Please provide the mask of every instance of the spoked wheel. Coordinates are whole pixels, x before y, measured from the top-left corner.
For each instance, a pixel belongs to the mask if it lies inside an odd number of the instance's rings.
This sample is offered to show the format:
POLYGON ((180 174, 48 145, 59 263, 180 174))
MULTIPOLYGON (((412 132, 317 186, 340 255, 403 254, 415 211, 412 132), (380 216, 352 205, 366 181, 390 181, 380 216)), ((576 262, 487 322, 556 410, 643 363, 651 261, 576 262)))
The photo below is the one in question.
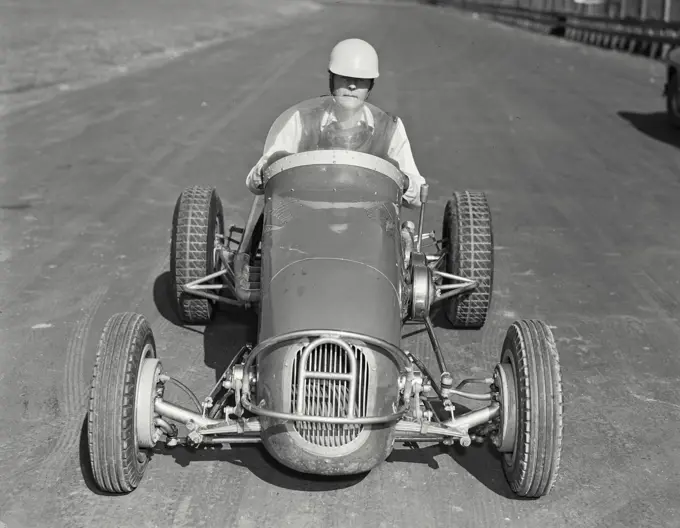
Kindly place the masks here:
POLYGON ((162 366, 156 356, 155 342, 152 331, 144 317, 134 313, 122 313, 111 316, 104 329, 99 343, 91 388, 88 418, 88 437, 90 457, 94 479, 99 489, 112 493, 126 493, 134 490, 142 479, 150 458, 150 451, 160 437, 154 424, 154 404, 162 366))
MULTIPOLYGON (((481 329, 485 323, 492 298, 494 262, 493 257, 493 239, 491 215, 485 194, 481 192, 456 192, 446 205, 443 221, 442 232, 445 255, 445 271, 450 274, 476 281, 478 286, 473 290, 453 297, 446 301, 445 311, 448 319, 454 328, 469 329, 481 329)), ((444 284, 452 282, 445 279, 444 284)))
POLYGON ((500 362, 496 367, 494 374, 495 384, 498 390, 501 409, 498 434, 494 438, 494 443, 503 456, 502 465, 506 478, 514 493, 522 497, 537 498, 548 494, 554 485, 560 464, 562 437, 562 397, 561 374, 558 354, 552 332, 544 322, 532 320, 517 321, 509 328, 504 342, 500 362))
MULTIPOLYGON (((178 315, 182 321, 188 324, 208 324, 212 319, 216 309, 216 302, 184 291, 181 287, 220 270, 222 266, 219 251, 223 243, 225 230, 222 203, 215 189, 198 186, 193 186, 184 190, 177 201, 173 218, 172 236, 170 262, 174 293, 178 315)), ((221 278, 217 278, 205 284, 218 284, 221 278)), ((210 293, 220 294, 220 290, 214 290, 210 293)))
POLYGON ((673 73, 670 77, 667 88, 666 99, 667 118, 669 122, 673 127, 680 128, 680 83, 677 73, 673 73))

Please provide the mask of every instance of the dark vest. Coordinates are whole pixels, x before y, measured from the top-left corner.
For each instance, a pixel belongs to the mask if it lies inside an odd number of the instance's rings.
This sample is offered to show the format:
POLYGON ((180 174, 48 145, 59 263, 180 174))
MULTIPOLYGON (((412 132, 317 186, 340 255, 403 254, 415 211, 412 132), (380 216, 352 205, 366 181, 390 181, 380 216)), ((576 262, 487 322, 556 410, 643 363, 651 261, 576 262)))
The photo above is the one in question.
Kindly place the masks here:
MULTIPOLYGON (((351 149, 360 152, 368 153, 382 158, 397 164, 394 160, 388 158, 387 153, 399 119, 393 115, 379 113, 379 115, 373 115, 374 123, 374 129, 365 142, 351 149)), ((325 111, 323 107, 300 111, 303 131, 298 147, 298 153, 319 148, 331 148, 324 144, 324 140, 321 136, 321 121, 325 111)))

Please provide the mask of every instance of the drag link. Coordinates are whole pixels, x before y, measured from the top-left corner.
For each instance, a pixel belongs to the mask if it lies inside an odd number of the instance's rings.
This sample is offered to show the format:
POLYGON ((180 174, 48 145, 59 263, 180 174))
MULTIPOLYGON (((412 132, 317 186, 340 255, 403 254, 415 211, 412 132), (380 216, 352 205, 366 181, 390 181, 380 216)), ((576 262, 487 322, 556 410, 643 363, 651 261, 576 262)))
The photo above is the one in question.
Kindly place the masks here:
POLYGON ((466 385, 476 383, 481 384, 485 384, 490 385, 494 383, 494 378, 468 378, 463 380, 456 386, 456 390, 460 390, 466 385))
MULTIPOLYGON (((484 394, 473 393, 462 391, 459 389, 466 385, 474 382, 479 383, 493 382, 493 378, 486 378, 482 380, 472 378, 463 380, 455 389, 447 389, 447 394, 454 394, 461 397, 473 400, 478 400, 487 401, 493 399, 493 393, 491 392, 484 394)), ((420 371, 424 373, 426 377, 430 380, 432 387, 439 399, 443 401, 447 398, 443 394, 442 389, 438 386, 430 372, 418 358, 410 354, 410 358, 420 371)))
MULTIPOLYGON (((453 381, 452 377, 449 372, 442 353, 429 315, 425 317, 424 322, 428 332, 440 369, 441 373, 440 381, 441 385, 441 395, 447 390, 447 394, 452 389, 453 381)), ((445 397, 448 401, 448 397, 446 394, 445 397)))
POLYGON ((494 383, 494 378, 484 378, 480 379, 476 378, 469 378, 461 381, 456 388, 449 391, 451 393, 467 399, 476 400, 492 400, 494 395, 493 390, 482 394, 463 391, 460 389, 465 386, 473 383, 490 385, 494 383))
POLYGON ((493 393, 480 394, 476 393, 471 393, 454 389, 449 389, 447 393, 456 395, 466 399, 484 401, 489 401, 493 399, 493 393))

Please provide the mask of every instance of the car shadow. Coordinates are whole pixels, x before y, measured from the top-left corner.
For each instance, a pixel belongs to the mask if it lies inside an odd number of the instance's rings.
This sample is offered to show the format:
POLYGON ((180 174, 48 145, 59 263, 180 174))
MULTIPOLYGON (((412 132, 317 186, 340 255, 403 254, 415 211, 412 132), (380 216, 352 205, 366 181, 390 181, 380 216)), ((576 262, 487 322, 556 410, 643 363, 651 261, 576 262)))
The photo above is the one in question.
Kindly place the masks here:
POLYGON ((100 496, 118 496, 121 494, 106 492, 98 488, 95 480, 90 455, 88 437, 89 425, 87 413, 86 413, 82 422, 79 445, 79 464, 83 480, 88 489, 93 493, 100 496))
MULTIPOLYGON (((386 461, 390 463, 427 464, 431 469, 440 470, 440 466, 436 457, 451 456, 456 463, 460 467, 491 491, 504 498, 514 500, 524 500, 512 492, 503 472, 499 454, 487 443, 479 445, 475 444, 464 448, 457 443, 452 446, 445 446, 441 444, 427 444, 421 445, 409 443, 397 448, 396 443, 394 450, 386 461)), ((452 475, 451 479, 457 478, 452 475)))
POLYGON ((210 324, 205 326, 203 335, 204 357, 205 365, 214 370, 216 382, 242 347, 249 343, 254 344, 257 338, 257 314, 253 311, 230 306, 228 307, 221 307, 210 324))
POLYGON ((153 297, 154 303, 160 315, 175 326, 197 333, 204 334, 198 329, 184 324, 180 319, 175 308, 172 296, 172 276, 170 271, 165 271, 156 278, 153 287, 153 297))
POLYGON ((203 335, 204 359, 205 365, 214 370, 215 382, 220 377, 231 361, 245 344, 255 342, 257 335, 257 315, 254 311, 232 306, 221 305, 215 315, 213 320, 201 330, 201 326, 185 325, 179 318, 172 297, 172 286, 171 273, 167 271, 158 276, 154 284, 154 301, 157 309, 162 316, 174 325, 203 335))
POLYGON ((618 116, 627 121, 640 132, 658 141, 680 148, 680 129, 676 129, 669 123, 665 112, 641 113, 619 111, 618 116))
POLYGON ((224 447, 205 448, 195 449, 188 447, 181 447, 167 448, 163 446, 157 447, 153 452, 172 457, 179 466, 186 467, 191 464, 206 462, 224 462, 246 469, 262 481, 280 488, 295 491, 321 492, 339 490, 349 488, 359 483, 365 479, 368 473, 345 476, 329 476, 305 474, 300 473, 285 466, 272 457, 261 444, 236 444, 224 447))
MULTIPOLYGON (((527 500, 513 493, 502 470, 501 455, 491 444, 489 440, 481 444, 474 443, 467 447, 463 447, 457 441, 451 446, 438 444, 397 443, 394 450, 386 461, 390 463, 417 463, 426 464, 435 471, 441 469, 435 457, 444 456, 451 456, 455 463, 491 491, 504 498, 514 500, 527 500)), ((456 416, 461 416, 472 410, 463 404, 454 400, 456 416)), ((433 406, 441 420, 448 414, 440 403, 433 401, 433 406)))

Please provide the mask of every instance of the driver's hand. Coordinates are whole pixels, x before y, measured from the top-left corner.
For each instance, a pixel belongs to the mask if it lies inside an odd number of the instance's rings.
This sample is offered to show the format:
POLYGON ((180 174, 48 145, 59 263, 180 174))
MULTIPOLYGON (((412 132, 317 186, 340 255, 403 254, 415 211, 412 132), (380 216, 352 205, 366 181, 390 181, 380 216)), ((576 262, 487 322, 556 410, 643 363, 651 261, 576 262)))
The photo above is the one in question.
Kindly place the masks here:
POLYGON ((404 179, 404 183, 403 190, 404 194, 409 189, 410 185, 410 179, 406 173, 402 171, 401 170, 400 165, 397 161, 390 157, 386 157, 385 159, 397 168, 400 172, 404 179))
POLYGON ((256 169, 253 178, 253 183, 258 189, 262 189, 264 185, 264 171, 270 166, 277 161, 291 154, 286 151, 277 151, 266 157, 261 159, 261 161, 256 165, 256 169))
POLYGON ((410 186, 410 179, 408 175, 404 173, 402 173, 402 174, 404 178, 404 184, 403 191, 405 194, 408 190, 410 186))
POLYGON ((257 189, 263 189, 263 169, 264 163, 258 163, 255 168, 252 178, 252 185, 257 189))
POLYGON ((292 153, 282 150, 281 151, 277 151, 268 156, 268 157, 264 163, 263 167, 263 171, 271 165, 277 161, 281 159, 290 155, 292 153))

